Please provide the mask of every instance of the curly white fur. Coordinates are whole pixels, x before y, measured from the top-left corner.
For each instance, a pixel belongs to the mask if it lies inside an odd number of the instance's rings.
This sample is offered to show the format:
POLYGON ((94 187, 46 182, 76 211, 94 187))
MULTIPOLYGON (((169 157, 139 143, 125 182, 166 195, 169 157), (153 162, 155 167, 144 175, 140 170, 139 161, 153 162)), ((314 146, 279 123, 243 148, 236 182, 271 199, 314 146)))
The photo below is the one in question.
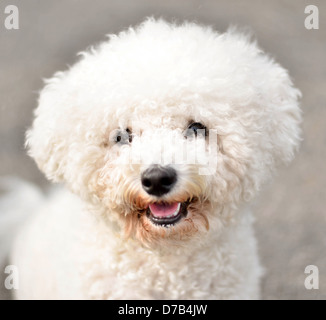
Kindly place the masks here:
POLYGON ((109 37, 109 40, 82 54, 80 61, 67 71, 56 74, 47 84, 41 93, 33 127, 26 133, 29 153, 49 179, 56 182, 64 182, 74 195, 61 190, 47 202, 18 236, 12 255, 12 263, 19 266, 21 280, 17 298, 32 298, 157 299, 205 299, 258 298, 261 269, 257 257, 255 240, 252 229, 252 216, 246 206, 279 164, 290 162, 299 143, 301 114, 298 105, 299 91, 294 88, 286 70, 265 55, 249 37, 232 29, 221 35, 210 28, 191 23, 176 25, 160 20, 149 19, 139 26, 109 37), (161 199, 148 195, 142 188, 140 178, 142 172, 152 163, 162 163, 162 153, 164 160, 179 154, 186 142, 183 133, 190 121, 202 122, 209 130, 217 131, 217 168, 213 175, 199 175, 200 164, 178 163, 171 164, 178 174, 178 182, 172 192, 163 197, 163 201, 174 202, 194 201, 188 206, 188 216, 173 227, 168 228, 157 226, 150 222, 143 210, 147 204, 161 199), (131 127, 134 134, 132 144, 115 145, 110 138, 112 131, 131 127), (125 161, 130 158, 131 150, 139 152, 147 162, 125 161), (176 143, 169 143, 171 136, 176 143))

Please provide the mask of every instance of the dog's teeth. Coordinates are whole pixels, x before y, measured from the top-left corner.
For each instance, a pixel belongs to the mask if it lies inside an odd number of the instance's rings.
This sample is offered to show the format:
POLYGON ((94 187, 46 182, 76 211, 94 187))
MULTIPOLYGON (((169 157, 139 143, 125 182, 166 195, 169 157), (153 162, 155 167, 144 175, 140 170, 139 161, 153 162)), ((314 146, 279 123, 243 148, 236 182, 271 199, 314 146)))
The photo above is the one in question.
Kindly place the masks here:
POLYGON ((166 217, 169 218, 174 217, 178 215, 179 213, 181 204, 179 202, 177 209, 176 208, 175 212, 168 216, 166 217))

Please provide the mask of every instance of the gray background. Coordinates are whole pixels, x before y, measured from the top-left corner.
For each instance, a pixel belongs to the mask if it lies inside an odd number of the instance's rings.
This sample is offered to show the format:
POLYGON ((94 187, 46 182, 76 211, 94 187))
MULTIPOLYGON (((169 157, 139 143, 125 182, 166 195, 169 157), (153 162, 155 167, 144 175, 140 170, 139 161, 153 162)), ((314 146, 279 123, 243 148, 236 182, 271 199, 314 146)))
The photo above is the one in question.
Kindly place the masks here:
MULTIPOLYGON (((262 283, 263 299, 326 299, 326 260, 325 256, 326 238, 325 204, 326 194, 325 182, 326 132, 325 126, 326 114, 325 102, 326 90, 326 1, 281 0, 273 1, 249 0, 244 1, 182 0, 130 0, 126 1, 96 0, 55 0, 50 1, 34 0, 1 0, 0 8, 0 176, 15 175, 45 187, 47 183, 32 161, 25 154, 23 145, 25 129, 31 124, 32 110, 36 104, 38 91, 42 86, 42 78, 50 77, 55 71, 64 69, 76 60, 76 53, 95 43, 105 39, 105 34, 118 32, 122 29, 140 22, 148 15, 160 16, 181 21, 185 19, 211 24, 218 30, 223 31, 231 24, 250 27, 261 46, 290 71, 296 86, 303 92, 302 106, 304 113, 304 140, 299 154, 290 167, 281 170, 273 183, 263 190, 254 207, 257 216, 256 229, 262 261, 267 271, 262 283), (4 28, 4 9, 7 4, 16 4, 20 11, 20 30, 10 32, 4 28), (309 4, 318 5, 320 16, 320 30, 306 30, 304 26, 304 7, 309 4), (312 264, 318 266, 320 274, 320 289, 308 291, 303 285, 305 277, 304 268, 312 264)), ((8 298, 8 292, 0 289, 0 298, 8 298)))

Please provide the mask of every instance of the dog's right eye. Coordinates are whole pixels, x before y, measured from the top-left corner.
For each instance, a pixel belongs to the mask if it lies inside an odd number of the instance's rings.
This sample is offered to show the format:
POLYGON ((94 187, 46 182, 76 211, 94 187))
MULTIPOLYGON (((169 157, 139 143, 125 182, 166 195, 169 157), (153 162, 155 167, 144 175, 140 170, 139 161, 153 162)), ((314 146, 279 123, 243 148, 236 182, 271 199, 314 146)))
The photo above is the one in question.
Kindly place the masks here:
POLYGON ((132 134, 130 130, 130 129, 126 128, 128 129, 122 130, 117 130, 115 133, 113 138, 113 142, 117 144, 128 144, 132 142, 132 134))
POLYGON ((188 127, 185 132, 185 136, 186 138, 191 137, 206 137, 208 134, 206 126, 201 123, 197 122, 192 122, 188 127))

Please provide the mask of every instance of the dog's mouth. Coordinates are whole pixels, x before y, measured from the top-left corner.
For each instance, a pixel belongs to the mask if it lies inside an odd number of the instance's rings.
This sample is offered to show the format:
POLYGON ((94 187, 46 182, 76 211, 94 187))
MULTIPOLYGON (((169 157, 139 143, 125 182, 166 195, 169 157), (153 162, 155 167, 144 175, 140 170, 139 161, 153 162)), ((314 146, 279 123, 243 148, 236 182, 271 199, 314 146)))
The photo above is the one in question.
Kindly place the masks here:
POLYGON ((171 203, 163 202, 158 202, 150 204, 147 209, 146 214, 149 220, 154 224, 159 226, 168 227, 174 226, 176 224, 183 218, 187 216, 188 208, 190 201, 184 202, 175 202, 171 203))

